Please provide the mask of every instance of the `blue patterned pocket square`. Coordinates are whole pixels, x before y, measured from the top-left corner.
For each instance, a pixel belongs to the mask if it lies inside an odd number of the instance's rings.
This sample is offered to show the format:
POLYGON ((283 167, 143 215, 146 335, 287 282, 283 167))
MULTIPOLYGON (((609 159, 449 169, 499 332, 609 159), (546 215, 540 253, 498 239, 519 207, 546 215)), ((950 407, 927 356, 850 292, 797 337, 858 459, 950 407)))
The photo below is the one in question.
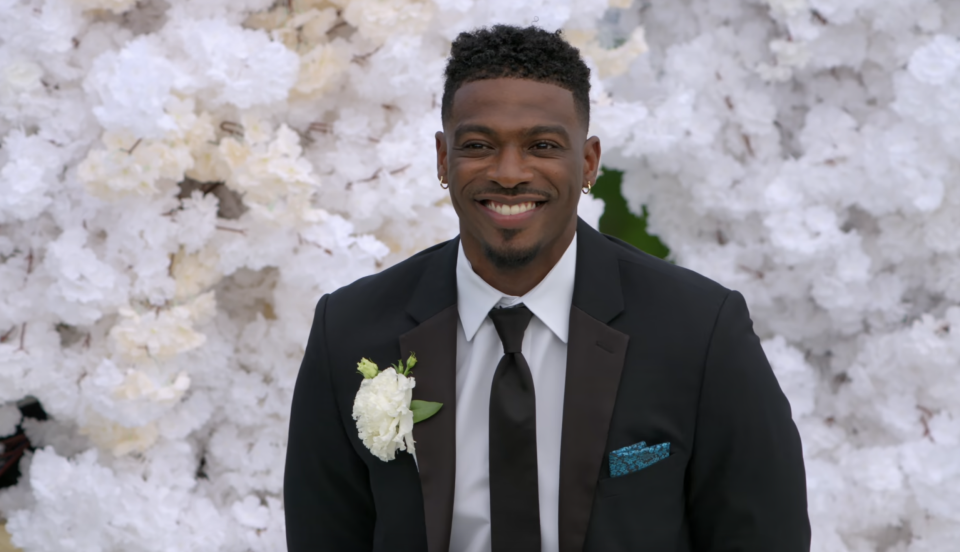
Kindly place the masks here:
POLYGON ((647 447, 646 442, 642 441, 636 444, 612 451, 609 456, 610 477, 615 478, 638 471, 670 456, 670 443, 668 442, 647 447))

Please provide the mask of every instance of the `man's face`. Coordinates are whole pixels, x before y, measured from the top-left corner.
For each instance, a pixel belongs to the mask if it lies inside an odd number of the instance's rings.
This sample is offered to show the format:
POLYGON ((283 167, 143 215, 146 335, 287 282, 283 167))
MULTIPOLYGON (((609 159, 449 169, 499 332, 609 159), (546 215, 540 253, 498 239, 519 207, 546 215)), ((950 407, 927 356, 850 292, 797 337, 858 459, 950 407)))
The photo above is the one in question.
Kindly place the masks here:
POLYGON ((521 268, 536 260, 544 250, 565 248, 575 231, 577 206, 583 186, 595 177, 600 155, 599 139, 586 139, 586 129, 576 110, 572 92, 555 85, 525 79, 500 78, 469 82, 456 91, 444 133, 437 132, 438 171, 450 184, 451 200, 460 220, 461 237, 465 248, 478 249, 499 269, 521 268))

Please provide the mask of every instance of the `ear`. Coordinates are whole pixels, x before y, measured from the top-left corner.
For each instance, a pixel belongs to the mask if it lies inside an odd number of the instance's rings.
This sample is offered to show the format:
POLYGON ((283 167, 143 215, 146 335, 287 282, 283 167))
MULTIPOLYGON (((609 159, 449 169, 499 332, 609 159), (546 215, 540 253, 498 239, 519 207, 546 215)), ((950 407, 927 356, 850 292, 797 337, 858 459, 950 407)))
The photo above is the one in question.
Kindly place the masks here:
POLYGON ((601 145, 598 137, 592 136, 585 141, 584 148, 584 163, 583 168, 584 172, 583 176, 584 186, 587 181, 595 184, 599 170, 601 154, 601 145))
MULTIPOLYGON (((447 146, 444 133, 442 131, 438 131, 435 135, 436 142, 437 162, 437 177, 447 177, 447 146)), ((446 179, 449 183, 449 178, 446 179)))

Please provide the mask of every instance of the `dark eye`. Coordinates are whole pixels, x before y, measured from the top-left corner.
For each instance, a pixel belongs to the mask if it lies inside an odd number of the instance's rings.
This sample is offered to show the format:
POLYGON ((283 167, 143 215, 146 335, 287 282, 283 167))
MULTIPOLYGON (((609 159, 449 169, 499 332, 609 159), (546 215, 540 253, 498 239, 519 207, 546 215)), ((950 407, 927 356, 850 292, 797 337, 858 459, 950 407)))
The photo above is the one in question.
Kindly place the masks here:
POLYGON ((556 147, 553 143, 545 141, 541 141, 534 143, 533 148, 536 149, 552 149, 556 147))
POLYGON ((473 143, 468 143, 462 146, 462 149, 472 150, 476 150, 481 149, 486 147, 485 145, 480 143, 472 142, 473 143))

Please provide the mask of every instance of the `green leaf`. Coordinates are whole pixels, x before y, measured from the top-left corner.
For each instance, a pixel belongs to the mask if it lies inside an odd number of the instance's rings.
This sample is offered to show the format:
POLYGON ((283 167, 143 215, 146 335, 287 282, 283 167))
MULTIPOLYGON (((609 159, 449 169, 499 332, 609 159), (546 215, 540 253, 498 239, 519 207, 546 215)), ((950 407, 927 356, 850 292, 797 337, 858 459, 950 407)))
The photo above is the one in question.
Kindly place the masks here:
POLYGON ((413 420, 415 424, 429 418, 438 412, 442 406, 442 403, 417 400, 411 400, 410 409, 413 413, 413 420))
POLYGON ((646 205, 629 205, 622 193, 622 172, 604 168, 602 174, 597 180, 596 184, 592 189, 592 195, 604 201, 605 209, 599 223, 599 230, 604 233, 619 238, 652 255, 666 259, 670 251, 656 236, 647 232, 648 214, 646 205))

